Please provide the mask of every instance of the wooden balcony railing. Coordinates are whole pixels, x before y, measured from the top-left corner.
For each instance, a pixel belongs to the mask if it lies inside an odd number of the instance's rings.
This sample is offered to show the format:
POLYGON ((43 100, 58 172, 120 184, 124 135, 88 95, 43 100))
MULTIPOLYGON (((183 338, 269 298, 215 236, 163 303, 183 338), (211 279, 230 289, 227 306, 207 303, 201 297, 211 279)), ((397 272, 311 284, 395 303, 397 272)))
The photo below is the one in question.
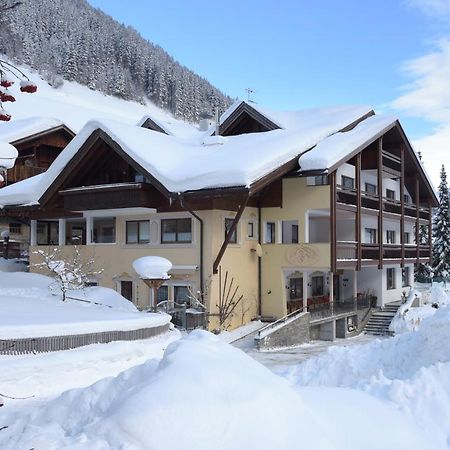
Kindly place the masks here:
POLYGON ((17 182, 45 172, 47 170, 44 168, 21 165, 16 165, 12 169, 7 170, 7 180, 8 184, 17 182))
MULTIPOLYGON (((357 198, 357 194, 356 189, 346 187, 341 185, 337 185, 337 202, 356 206, 357 198)), ((362 190, 361 195, 361 205, 365 208, 378 210, 379 204, 379 199, 378 195, 368 193, 362 190)), ((400 200, 394 200, 383 196, 383 210, 390 213, 401 214, 401 204, 400 200)), ((416 205, 408 202, 404 204, 404 208, 405 216, 408 216, 416 218, 416 205)), ((428 220, 429 216, 429 208, 420 206, 419 209, 419 217, 422 219, 428 220)))

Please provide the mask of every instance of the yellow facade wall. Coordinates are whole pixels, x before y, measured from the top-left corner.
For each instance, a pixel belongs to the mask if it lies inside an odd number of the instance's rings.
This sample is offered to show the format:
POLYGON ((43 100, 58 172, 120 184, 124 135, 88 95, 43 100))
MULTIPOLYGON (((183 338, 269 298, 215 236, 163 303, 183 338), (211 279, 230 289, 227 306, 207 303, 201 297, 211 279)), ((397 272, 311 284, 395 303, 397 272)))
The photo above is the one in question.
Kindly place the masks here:
MULTIPOLYGON (((170 260, 177 270, 173 270, 168 285, 189 284, 196 295, 200 288, 200 226, 196 219, 192 218, 193 230, 193 244, 125 244, 125 225, 127 220, 150 219, 152 228, 152 219, 183 217, 192 217, 185 213, 168 213, 149 216, 117 216, 116 221, 116 244, 95 244, 78 246, 84 260, 95 259, 94 270, 103 272, 97 277, 99 285, 117 290, 121 280, 133 282, 133 301, 141 310, 151 306, 151 296, 149 288, 138 277, 132 267, 132 262, 139 257, 151 255, 161 256, 170 260), (197 269, 188 268, 196 265, 197 269)), ((255 249, 257 242, 256 237, 250 240, 247 236, 247 221, 255 221, 254 229, 257 234, 257 212, 255 208, 247 208, 241 218, 238 228, 238 244, 230 244, 223 257, 220 265, 223 276, 228 272, 228 283, 225 287, 227 293, 233 278, 232 292, 238 287, 236 298, 243 294, 243 299, 235 310, 233 317, 226 323, 228 329, 247 323, 257 315, 257 269, 258 263, 255 249)), ((215 315, 219 301, 219 292, 223 292, 224 284, 219 284, 219 276, 212 273, 212 266, 225 237, 225 218, 234 218, 235 212, 213 210, 197 212, 204 222, 204 285, 206 291, 204 301, 212 314, 209 329, 218 329, 218 321, 215 315)), ((32 271, 45 272, 35 265, 43 260, 35 250, 51 252, 56 246, 31 246, 30 251, 30 266, 32 271)), ((63 259, 73 257, 75 247, 68 245, 57 247, 63 259)))
POLYGON ((287 314, 287 293, 284 269, 326 269, 330 267, 330 243, 311 244, 305 243, 305 220, 307 212, 312 209, 328 209, 330 205, 330 189, 328 185, 320 186, 307 186, 307 178, 285 178, 283 182, 282 207, 262 208, 261 213, 263 231, 266 222, 275 222, 278 236, 282 220, 298 220, 299 231, 298 229, 299 244, 284 244, 280 243, 268 244, 262 244, 263 253, 262 260, 262 315, 279 318, 287 314))

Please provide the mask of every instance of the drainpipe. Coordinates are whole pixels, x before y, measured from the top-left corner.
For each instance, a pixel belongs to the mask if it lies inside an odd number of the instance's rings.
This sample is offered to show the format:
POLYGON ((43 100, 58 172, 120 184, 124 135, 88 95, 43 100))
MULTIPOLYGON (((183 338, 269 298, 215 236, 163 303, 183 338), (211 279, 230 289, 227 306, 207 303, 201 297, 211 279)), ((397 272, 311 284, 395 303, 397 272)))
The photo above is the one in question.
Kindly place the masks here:
POLYGON ((188 207, 185 204, 183 195, 180 192, 178 195, 180 202, 181 207, 199 221, 200 225, 200 270, 199 268, 200 274, 200 293, 202 302, 203 304, 204 290, 204 279, 203 281, 204 265, 203 251, 204 243, 204 224, 203 219, 188 207))
MULTIPOLYGON (((262 257, 258 257, 258 314, 261 318, 262 312, 262 257)), ((260 246, 261 244, 262 229, 261 218, 261 209, 258 205, 258 242, 260 246)))

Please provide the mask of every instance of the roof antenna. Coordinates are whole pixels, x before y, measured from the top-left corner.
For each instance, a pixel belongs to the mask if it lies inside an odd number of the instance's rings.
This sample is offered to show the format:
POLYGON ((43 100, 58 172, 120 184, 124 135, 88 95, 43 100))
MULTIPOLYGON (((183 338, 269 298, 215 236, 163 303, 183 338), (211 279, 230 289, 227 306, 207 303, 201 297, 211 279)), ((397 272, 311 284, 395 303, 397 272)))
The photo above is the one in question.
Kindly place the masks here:
POLYGON ((251 95, 255 93, 256 91, 251 88, 246 88, 245 90, 247 93, 247 101, 250 103, 256 103, 251 99, 251 95))

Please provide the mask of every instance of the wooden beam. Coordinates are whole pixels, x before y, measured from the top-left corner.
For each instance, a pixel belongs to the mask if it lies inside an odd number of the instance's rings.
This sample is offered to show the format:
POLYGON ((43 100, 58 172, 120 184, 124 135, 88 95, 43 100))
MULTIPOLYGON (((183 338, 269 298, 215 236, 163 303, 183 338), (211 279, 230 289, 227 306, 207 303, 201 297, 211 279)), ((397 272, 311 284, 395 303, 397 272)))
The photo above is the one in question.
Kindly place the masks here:
POLYGON ((378 243, 379 247, 378 266, 379 270, 383 268, 383 210, 384 206, 383 197, 383 179, 382 175, 383 167, 382 138, 381 136, 378 141, 377 179, 379 203, 378 204, 379 211, 378 212, 378 243))
POLYGON ((405 166, 404 157, 404 147, 401 143, 400 152, 400 200, 401 204, 400 225, 400 232, 401 254, 401 267, 403 268, 405 265, 405 244, 404 240, 405 226, 405 210, 404 195, 405 197, 404 190, 404 170, 405 166))
POLYGON ((213 274, 217 274, 219 265, 221 260, 230 241, 233 234, 236 230, 237 225, 249 200, 250 196, 247 196, 242 202, 239 206, 237 213, 229 230, 222 245, 216 258, 213 264, 213 274))
POLYGON ((420 183, 419 177, 417 174, 415 181, 415 190, 416 212, 416 222, 415 226, 416 244, 416 258, 417 262, 415 263, 419 264, 420 262, 420 244, 419 240, 420 232, 420 183))
POLYGON ((336 273, 337 255, 337 248, 336 217, 336 197, 336 170, 329 175, 330 189, 330 229, 331 251, 331 259, 330 264, 332 274, 336 273))
POLYGON ((429 205, 429 209, 428 228, 428 236, 429 254, 429 264, 432 264, 432 204, 430 200, 429 205))
POLYGON ((360 271, 362 266, 362 243, 361 228, 362 224, 361 215, 361 153, 358 153, 356 157, 356 210, 355 233, 355 239, 357 243, 356 255, 357 261, 356 271, 360 271))

